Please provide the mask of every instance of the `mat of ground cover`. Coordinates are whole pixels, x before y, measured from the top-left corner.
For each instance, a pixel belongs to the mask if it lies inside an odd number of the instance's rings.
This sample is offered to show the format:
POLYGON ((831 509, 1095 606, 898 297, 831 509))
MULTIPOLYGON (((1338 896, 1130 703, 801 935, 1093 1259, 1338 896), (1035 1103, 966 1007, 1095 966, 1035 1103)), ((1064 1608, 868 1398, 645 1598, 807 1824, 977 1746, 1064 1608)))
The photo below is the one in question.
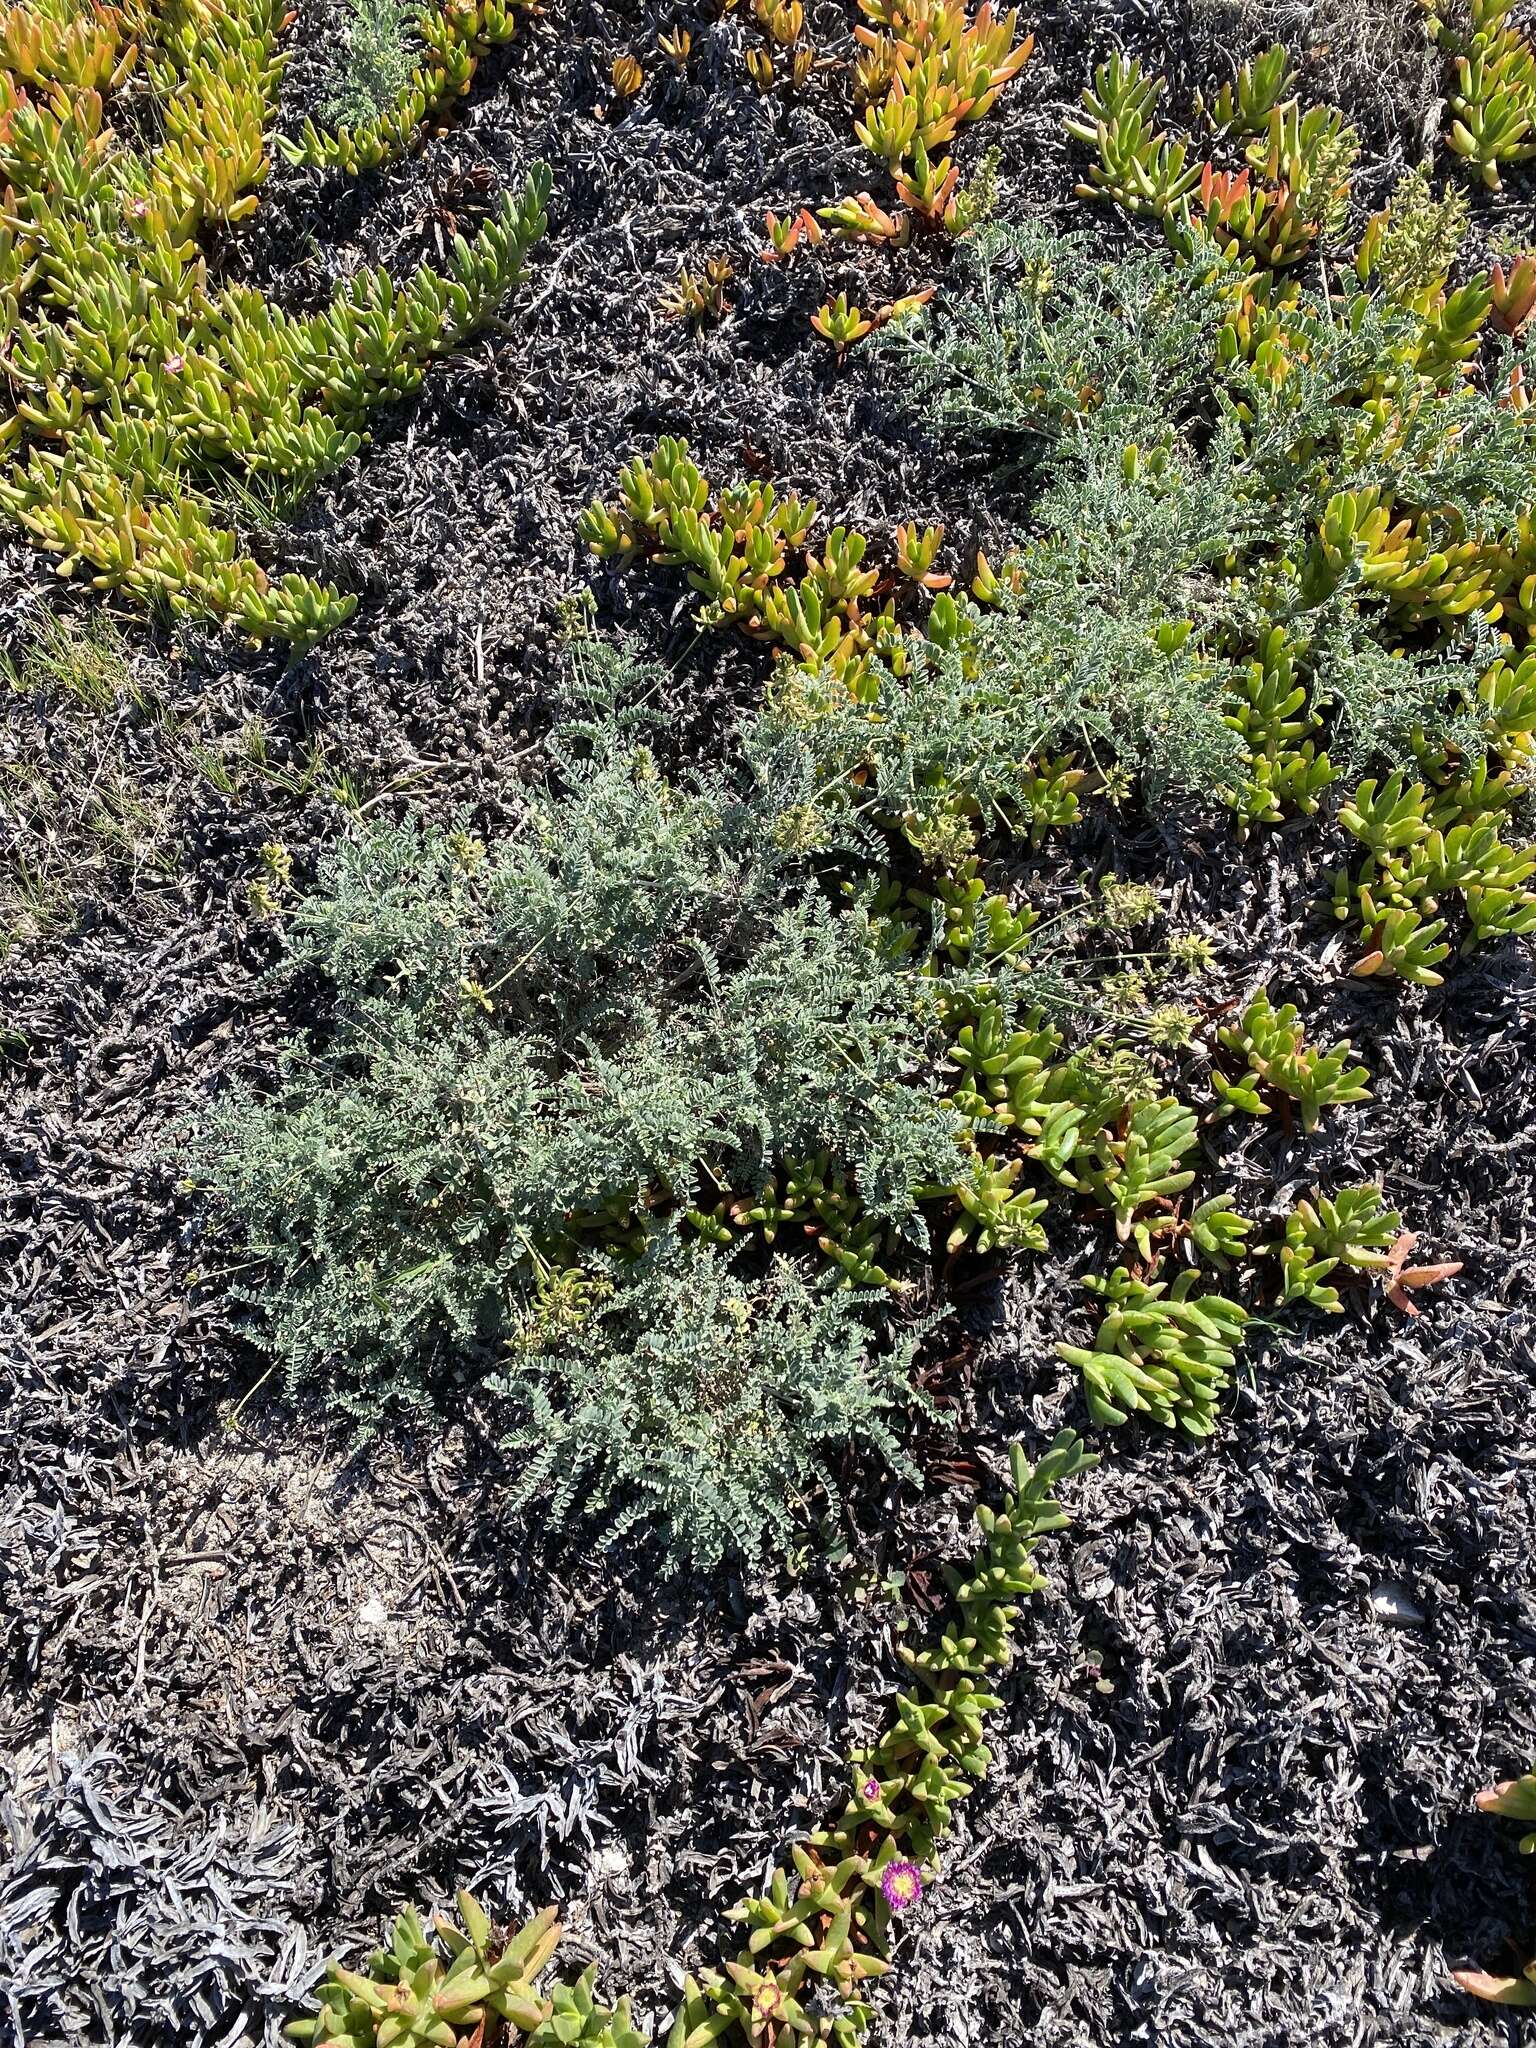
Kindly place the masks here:
MULTIPOLYGON (((897 1620, 922 1629, 970 1500, 1015 1434, 1036 1448, 1080 1410, 1052 1359, 1057 1336, 1085 1328, 1074 1251, 971 1286, 937 1385, 963 1426, 922 1435, 923 1492, 852 1488, 865 1595, 815 1549, 781 1574, 661 1582, 643 1545, 603 1558, 504 1509, 493 1417, 468 1389, 446 1398, 443 1430, 354 1450, 320 1417, 275 1403, 205 1266, 199 1205, 177 1176, 183 1130, 229 1080, 263 1072, 294 1014, 247 893, 263 842, 281 839, 301 887, 348 820, 319 787, 248 775, 232 796, 161 732, 124 739, 178 850, 168 871, 91 870, 78 927, 19 945, 4 964, 1 1507, 0 2039, 156 2043, 269 2039, 328 1951, 372 1938, 385 1911, 471 1880, 500 1908, 562 1902, 570 1947, 658 2018, 679 1965, 708 1960, 727 1904, 836 1793, 844 1751, 890 1702, 897 1620), (878 1587, 904 1569, 906 1616, 878 1587)), ((1159 875, 1181 917, 1221 943, 1220 994, 1278 979, 1322 1027, 1349 1028, 1376 1078, 1377 1101, 1331 1118, 1314 1142, 1233 1125, 1219 1139, 1240 1189, 1378 1172, 1435 1255, 1466 1262, 1417 1323, 1380 1304, 1263 1335, 1212 1445, 1117 1433, 1048 1555, 1054 1587, 1026 1616, 999 1749, 881 2002, 883 2038, 940 2042, 1413 2043, 1510 2031, 1449 1988, 1447 1962, 1499 1963, 1536 1921, 1508 1830, 1468 1815, 1469 1792, 1536 1754, 1533 1582, 1531 971, 1517 948, 1477 959, 1432 996, 1343 985, 1298 839, 1256 840, 1244 857, 1199 823, 1110 847, 1089 832, 1071 858, 1159 875)), ((957 548, 1007 533, 1016 510, 1002 481, 931 445, 863 365, 838 374, 805 315, 844 283, 869 296, 887 273, 823 250, 789 272, 755 261, 762 212, 870 182, 832 87, 787 105, 746 88, 739 20, 702 24, 687 85, 654 60, 638 105, 614 119, 607 65, 622 48, 652 52, 660 15, 555 8, 488 66, 465 118, 413 163, 352 185, 282 170, 225 263, 301 304, 363 260, 427 260, 536 154, 556 167, 551 234, 506 320, 378 427, 373 448, 304 506, 273 548, 363 592, 357 618, 291 670, 203 633, 134 633, 136 665, 226 764, 257 717, 279 767, 318 741, 365 801, 514 816, 558 678, 559 601, 585 580, 574 515, 658 431, 685 431, 721 476, 748 462, 878 534, 900 518, 943 519, 957 548), (731 319, 696 339, 656 310, 676 266, 720 250, 737 268, 731 319)), ((1129 5, 1046 14, 1036 63, 975 140, 998 145, 1002 211, 1070 200, 1059 106, 1112 41, 1140 50, 1188 88, 1226 69, 1234 16, 1129 5)), ((695 635, 674 588, 601 577, 599 618, 669 660, 662 696, 679 754, 706 752, 764 676, 757 654, 695 635)), ((1387 183, 1420 114, 1369 104, 1388 66, 1353 75, 1387 183)), ((19 637, 52 579, 8 537, 2 594, 19 637)), ((301 20, 289 109, 313 102, 327 20, 301 20)), ((7 705, 8 750, 62 742, 20 699, 7 705)), ((939 275, 931 250, 889 264, 891 295, 939 275)), ((847 43, 841 9, 810 9, 822 45, 847 43)), ((1518 224, 1518 186, 1487 218, 1518 224)))

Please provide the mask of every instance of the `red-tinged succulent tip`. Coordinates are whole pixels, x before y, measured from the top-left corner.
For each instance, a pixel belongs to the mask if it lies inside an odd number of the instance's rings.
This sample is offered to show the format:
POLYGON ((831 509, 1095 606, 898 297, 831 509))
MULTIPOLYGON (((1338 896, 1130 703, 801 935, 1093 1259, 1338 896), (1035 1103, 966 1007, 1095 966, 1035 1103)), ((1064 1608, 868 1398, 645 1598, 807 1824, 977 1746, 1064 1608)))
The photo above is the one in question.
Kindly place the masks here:
POLYGON ((1458 1985, 1471 1995, 1484 2001, 1511 2007, 1536 2007, 1536 1984, 1524 1976, 1498 1978, 1484 1971, 1458 1969, 1451 1974, 1458 1985))

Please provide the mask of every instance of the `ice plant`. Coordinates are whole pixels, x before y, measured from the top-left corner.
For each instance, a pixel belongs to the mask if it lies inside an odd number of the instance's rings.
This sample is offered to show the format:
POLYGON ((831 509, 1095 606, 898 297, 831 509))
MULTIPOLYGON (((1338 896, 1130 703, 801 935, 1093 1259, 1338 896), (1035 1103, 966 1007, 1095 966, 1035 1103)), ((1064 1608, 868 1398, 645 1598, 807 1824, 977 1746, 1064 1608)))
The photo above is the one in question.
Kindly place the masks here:
POLYGON ((1529 162, 1536 153, 1536 50, 1515 22, 1516 0, 1468 0, 1465 10, 1447 5, 1443 13, 1431 5, 1428 29, 1450 62, 1445 104, 1451 117, 1446 139, 1452 151, 1475 168, 1488 190, 1501 188, 1501 167, 1529 162))
POLYGON ((874 323, 860 306, 850 304, 846 292, 840 292, 835 300, 824 303, 811 317, 812 328, 834 347, 839 363, 843 361, 850 347, 873 331, 874 323))
POLYGON ((1230 1075, 1214 1064, 1211 1082, 1224 1110, 1239 1109, 1259 1118, 1270 1114, 1274 1098, 1287 1097, 1299 1106, 1304 1132, 1314 1132, 1323 1108, 1369 1100, 1366 1068, 1349 1064, 1354 1052, 1349 1040, 1341 1040, 1326 1050, 1306 1040, 1295 1005, 1273 1006, 1262 989, 1252 997, 1239 1022, 1217 1031, 1219 1053, 1244 1070, 1230 1075))
POLYGON ((956 211, 959 171, 944 152, 962 126, 986 117, 1006 85, 1024 69, 1034 50, 1033 36, 1018 37, 1018 9, 1002 14, 987 0, 971 15, 964 0, 859 0, 865 19, 854 31, 863 49, 855 78, 866 107, 854 130, 869 153, 883 164, 905 211, 892 217, 865 192, 820 209, 820 219, 842 238, 902 242, 914 221, 923 228, 957 231, 966 224, 956 211))
POLYGON ((920 1872, 917 1865, 905 1860, 897 1860, 887 1865, 881 1877, 881 1891, 888 1906, 896 1913, 904 1913, 915 1907, 921 1900, 923 1889, 920 1872))
MULTIPOLYGON (((483 324, 511 290, 544 224, 550 174, 537 165, 519 194, 507 196, 472 241, 456 238, 445 275, 423 266, 402 286, 380 270, 361 270, 318 312, 291 315, 253 288, 211 279, 199 241, 249 217, 269 168, 267 144, 281 71, 278 0, 201 0, 151 7, 146 22, 102 6, 72 19, 93 24, 84 44, 50 0, 27 0, 5 17, 5 33, 26 58, 0 70, 0 320, 11 413, 0 413, 0 510, 56 558, 61 575, 83 570, 99 589, 120 589, 142 602, 230 621, 249 635, 308 644, 350 613, 355 600, 304 575, 269 576, 217 517, 208 487, 220 471, 274 481, 295 495, 350 458, 364 442, 369 411, 419 388, 429 362, 483 324), (133 115, 120 131, 111 124, 119 93, 133 115)), ((453 17, 474 38, 488 17, 474 7, 453 17)), ((431 32, 473 66, 443 16, 431 32)))
POLYGON ((1490 274, 1493 320, 1502 331, 1518 339, 1536 307, 1536 254, 1527 251, 1513 260, 1508 274, 1501 263, 1495 261, 1490 274))

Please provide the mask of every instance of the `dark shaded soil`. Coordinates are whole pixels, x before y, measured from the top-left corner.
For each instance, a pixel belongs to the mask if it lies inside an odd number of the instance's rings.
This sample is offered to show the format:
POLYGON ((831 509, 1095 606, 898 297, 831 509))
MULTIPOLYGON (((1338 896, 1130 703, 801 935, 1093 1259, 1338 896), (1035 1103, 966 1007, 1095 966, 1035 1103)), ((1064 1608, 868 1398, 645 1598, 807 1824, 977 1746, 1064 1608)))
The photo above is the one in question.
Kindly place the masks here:
MULTIPOLYGON (((658 2019, 678 1965, 709 1957, 717 1912, 825 1805, 847 1746, 889 1700, 896 1623, 916 1629, 980 1474, 946 1489, 941 1437, 926 1500, 856 1488, 868 1585, 904 1568, 911 1615, 812 1558, 776 1578, 659 1583, 643 1545, 602 1558, 505 1512, 491 1419, 470 1396, 438 1437, 353 1447, 323 1417, 278 1403, 217 1285, 223 1251, 180 1175, 184 1133, 232 1076, 261 1072, 294 1017, 269 967, 278 929, 249 903, 263 843, 285 844, 300 888, 356 803, 512 816, 560 684, 560 604, 588 581, 573 522, 626 456, 676 431, 722 476, 749 462, 879 537, 901 519, 943 520, 956 551, 1010 530, 1022 511, 998 480, 929 441, 864 364, 837 372, 806 315, 845 283, 869 303, 941 277, 939 253, 759 264, 761 214, 870 183, 835 74, 799 102, 758 97, 741 68, 746 21, 697 22, 687 85, 654 53, 673 12, 579 5, 551 12, 486 69, 464 118, 412 163, 350 187, 282 171, 228 265, 298 304, 365 260, 406 271, 541 154, 557 172, 550 236, 507 320, 379 425, 372 448, 261 546, 364 593, 352 623, 291 669, 199 632, 132 631, 136 667, 168 707, 121 738, 176 855, 167 874, 69 842, 75 918, 18 941, 0 968, 0 1616, 1 2040, 169 2043, 268 2039, 327 1951, 371 1935, 384 1911, 469 1880, 507 1908, 564 1901, 571 1945, 658 2019), (677 267, 723 251, 736 267, 733 315, 698 338, 657 310, 677 267), (614 54, 641 54, 650 82, 623 118, 601 118, 614 54)), ((1536 977, 1520 950, 1482 956, 1430 997, 1341 982, 1302 839, 1246 851, 1196 822, 1113 850, 1117 863, 1161 875, 1182 918, 1221 943, 1220 995, 1266 980, 1357 1041, 1377 1094, 1308 1141, 1226 1127, 1231 1185, 1270 1207, 1315 1178, 1379 1173, 1434 1255, 1467 1262, 1414 1323, 1379 1302, 1264 1336, 1217 1440, 1202 1449, 1121 1431, 1048 1557, 1055 1584, 1025 1621, 1004 1740, 882 2009, 880 2039, 972 2043, 1405 2044, 1514 2035, 1449 1986, 1447 1962, 1498 1963, 1536 1922, 1507 1831, 1468 1815, 1470 1791, 1536 1756, 1531 1071, 1536 977)), ((1074 205, 1059 107, 1116 41, 1168 69, 1183 96, 1253 40, 1234 11, 1125 3, 1046 11, 1034 65, 966 150, 1000 149, 1001 210, 1074 205)), ((1068 1260, 973 1285, 946 1381, 982 1460, 1080 1417, 1050 1347, 1084 1318, 1068 1260)), ((697 637, 674 588, 596 576, 600 623, 666 656, 677 750, 707 752, 763 679, 755 652, 697 637)), ((1313 39, 1389 167, 1416 152, 1426 108, 1387 97, 1361 14, 1332 55, 1313 39)), ((67 793, 71 728, 46 702, 7 704, 6 760, 47 759, 67 793)), ((3 543, 0 594, 19 643, 52 581, 23 545, 3 543)), ((288 103, 309 104, 333 18, 304 18, 288 103)), ((828 4, 808 10, 819 46, 844 54, 850 20, 828 4)), ((1520 231, 1518 191, 1490 218, 1520 231)))

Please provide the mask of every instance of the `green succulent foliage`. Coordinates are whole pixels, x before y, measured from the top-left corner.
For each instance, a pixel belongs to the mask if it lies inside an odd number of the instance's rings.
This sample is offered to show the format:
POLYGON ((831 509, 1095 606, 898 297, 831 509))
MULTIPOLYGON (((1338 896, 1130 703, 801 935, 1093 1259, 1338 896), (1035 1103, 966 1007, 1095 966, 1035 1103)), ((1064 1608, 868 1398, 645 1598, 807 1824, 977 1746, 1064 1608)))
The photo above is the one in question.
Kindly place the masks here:
MULTIPOLYGON (((1017 1445, 1011 1454, 1012 1489, 1000 1508, 979 1505, 975 1516, 985 1542, 969 1571, 945 1571, 954 1613, 936 1645, 903 1655, 920 1689, 899 1699, 894 1720, 878 1742, 851 1758, 853 1792, 838 1821, 810 1839, 812 1848, 840 1859, 857 1854, 874 1833, 882 1838, 865 1874, 877 1880, 893 1854, 927 1863, 956 1806, 984 1774, 991 1755, 982 1739, 985 1715, 998 1705, 981 1687, 988 1674, 1008 1666, 1019 1603, 1044 1586, 1031 1558, 1041 1537, 1065 1524, 1054 1493, 1070 1479, 1098 1462, 1073 1433, 1064 1430, 1032 1469, 1017 1445)), ((889 1923, 878 1897, 870 1905, 882 1934, 889 1923)))
POLYGON ((1207 1198, 1192 1209, 1185 1225, 1191 1245, 1207 1264, 1221 1271, 1241 1262, 1247 1254, 1247 1241, 1254 1227, 1252 1222, 1232 1207, 1232 1196, 1219 1194, 1207 1198))
POLYGON ((426 1930, 414 1909, 406 1909, 395 1921, 388 1942, 355 1971, 332 1962, 317 1993, 318 2013, 291 2021, 283 2031, 296 2042, 346 2044, 346 2048, 461 2048, 485 2038, 484 2028, 500 2024, 509 2040, 526 2040, 531 2048, 570 2048, 570 2044, 590 2044, 590 2048, 646 2048, 647 2038, 631 2023, 628 1998, 609 2009, 594 1999, 595 1965, 570 1986, 555 1985, 547 1996, 537 1984, 556 1952, 563 1931, 551 1906, 525 1925, 496 1926, 469 1892, 457 1894, 458 1920, 440 1914, 426 1930))
POLYGON ((971 1004, 952 1041, 947 1064, 959 1074, 947 1098, 971 1130, 977 1157, 970 1189, 929 1188, 928 1196, 955 1199, 962 1210, 948 1242, 952 1251, 972 1240, 981 1251, 1042 1241, 1046 1201, 1024 1177, 1027 1171, 1094 1200, 1111 1215, 1119 1243, 1133 1242, 1143 1258, 1152 1258, 1155 1240, 1182 1234, 1215 1264, 1242 1257, 1249 1224, 1219 1195, 1197 1204, 1186 1222, 1180 1220, 1176 1198, 1194 1185, 1198 1169, 1185 1163, 1198 1145, 1199 1114, 1175 1097, 1149 1094, 1147 1069, 1093 1047, 1063 1055, 1063 1033, 1036 1008, 1020 1011, 997 999, 971 1004))
POLYGON ((1241 824, 1279 824, 1290 814, 1314 815, 1324 791, 1337 779, 1337 772, 1320 741, 1325 725, 1305 684, 1298 679, 1297 649, 1284 628, 1276 625, 1264 636, 1258 656, 1232 675, 1226 723, 1240 736, 1246 756, 1244 780, 1231 799, 1241 824))
POLYGON ((1172 1214, 1172 1198, 1194 1183, 1195 1170, 1180 1163, 1198 1144, 1198 1119, 1194 1110, 1170 1097, 1140 1104, 1129 1115, 1123 1133, 1101 1130, 1081 1171, 1062 1176, 1092 1194, 1113 1217, 1118 1242, 1134 1241, 1143 1258, 1150 1258, 1152 1233, 1172 1214), (1148 1219, 1147 1211, 1159 1212, 1157 1222, 1148 1219))
POLYGON ((597 1966, 593 1963, 571 1986, 557 1985, 551 1991, 549 2013, 529 2036, 529 2048, 648 2048, 649 2037, 632 2023, 629 1998, 621 1998, 615 2008, 605 2007, 595 1996, 597 1966))
POLYGON ((1213 1066, 1212 1087, 1226 1110, 1240 1109, 1253 1116, 1269 1116, 1274 1096, 1286 1097, 1299 1105, 1305 1132, 1315 1131, 1322 1109, 1370 1099, 1367 1069, 1350 1063, 1354 1049, 1346 1039, 1325 1050, 1308 1043, 1293 1003, 1275 1009, 1262 989, 1250 1000, 1238 1023, 1218 1028, 1218 1048, 1241 1070, 1230 1075, 1213 1066))
POLYGON ((1493 191, 1501 189, 1501 170, 1536 158, 1536 51, 1515 20, 1514 0, 1453 0, 1448 5, 1427 8, 1429 32, 1447 57, 1447 108, 1451 118, 1446 139, 1452 151, 1476 170, 1484 186, 1493 191))
POLYGON ((545 225, 550 173, 536 164, 519 192, 506 194, 472 239, 456 238, 443 273, 423 266, 402 285, 380 270, 360 271, 317 313, 290 315, 255 289, 212 281, 198 239, 249 217, 269 168, 267 140, 285 60, 278 52, 281 10, 266 0, 231 0, 216 7, 151 6, 141 21, 106 5, 93 11, 98 40, 84 51, 70 22, 28 5, 16 13, 17 31, 37 38, 26 68, 0 70, 0 187, 9 193, 0 239, 0 332, 4 332, 10 408, 0 416, 0 511, 54 557, 60 574, 87 573, 97 589, 121 589, 143 604, 225 620, 251 636, 308 645, 351 613, 354 599, 298 573, 273 577, 247 555, 217 509, 220 479, 237 489, 270 484, 297 496, 359 451, 371 410, 419 389, 429 364, 484 324, 514 288, 545 225), (133 97, 139 116, 121 128, 109 127, 106 108, 117 90, 133 97))
POLYGON ((1030 1185, 1019 1186, 1025 1159, 1017 1155, 1005 1161, 975 1155, 968 1180, 963 1178, 952 1192, 961 1212, 947 1240, 946 1249, 952 1253, 966 1247, 979 1253, 1022 1249, 1045 1251, 1048 1239, 1040 1221, 1048 1204, 1030 1185))
POLYGON ((1032 909, 1015 907, 1004 893, 989 890, 978 860, 970 858, 936 880, 932 891, 911 892, 915 908, 928 908, 941 920, 941 947, 948 962, 984 967, 1021 959, 1028 950, 1040 914, 1032 909))
POLYGON ((1006 1005, 994 1000, 981 1003, 973 1017, 958 1028, 948 1053, 948 1064, 959 1073, 948 1099, 975 1131, 1026 1130, 1039 1123, 1047 1105, 1046 1091, 1052 1084, 1064 1038, 1038 1008, 1031 1008, 1014 1029, 1006 1005))
POLYGON ((1271 115, 1290 94, 1296 78, 1286 46, 1278 41, 1242 64, 1232 82, 1221 85, 1207 110, 1201 102, 1215 136, 1222 139, 1256 136, 1266 133, 1271 115))
POLYGON ((1283 1236, 1265 1249, 1279 1258, 1283 1280, 1281 1305, 1302 1302, 1331 1314, 1342 1311, 1341 1298, 1328 1279, 1340 1266, 1359 1271, 1379 1271, 1389 1266, 1391 1249, 1402 1231, 1402 1217, 1385 1206, 1381 1189, 1372 1183, 1342 1188, 1331 1198, 1320 1195, 1302 1199, 1286 1218, 1283 1236))
POLYGON ((1146 73, 1139 61, 1116 54, 1096 66, 1092 83, 1083 95, 1082 112, 1066 121, 1067 134, 1095 151, 1097 160, 1090 167, 1087 183, 1079 188, 1080 196, 1112 200, 1129 213, 1167 219, 1198 184, 1199 172, 1185 143, 1171 140, 1156 123, 1164 81, 1146 73))
POLYGON ((1536 929, 1536 852, 1505 837, 1517 791, 1513 779, 1527 760, 1528 739, 1509 724, 1536 712, 1536 658, 1528 655, 1517 667, 1500 661, 1481 682, 1478 697, 1486 740, 1508 752, 1507 765, 1494 770, 1485 755, 1470 763, 1445 749, 1421 749, 1421 778, 1410 783, 1404 770, 1363 780, 1340 811, 1340 823, 1368 850, 1360 868, 1338 870, 1332 897, 1337 918, 1358 921, 1363 951, 1352 972, 1365 977, 1384 974, 1429 987, 1441 983, 1439 968, 1452 952, 1449 922, 1439 914, 1446 899, 1460 899, 1465 921, 1464 952, 1495 938, 1525 935, 1536 929))
POLYGON ((1123 1424, 1133 1413, 1144 1413, 1167 1428, 1178 1426, 1195 1438, 1211 1434, 1220 1394, 1227 1388, 1248 1317, 1242 1305, 1217 1293, 1196 1294, 1201 1278, 1195 1269, 1184 1270, 1172 1281, 1142 1282, 1119 1266, 1108 1277, 1089 1275, 1083 1284, 1109 1304, 1091 1349, 1059 1342, 1056 1353, 1081 1371, 1090 1413, 1099 1424, 1123 1424))
POLYGON ((1339 820, 1366 848, 1371 857, 1379 859, 1410 849, 1428 836, 1429 827, 1425 788, 1421 782, 1406 786, 1403 770, 1398 770, 1381 782, 1373 777, 1360 783, 1350 801, 1340 808, 1339 820))
POLYGON ((686 1212, 686 1222, 709 1242, 728 1246, 753 1233, 764 1245, 813 1243, 841 1271, 844 1285, 904 1292, 909 1283, 888 1273, 877 1261, 888 1245, 893 1253, 900 1249, 899 1236, 866 1213, 861 1196, 847 1172, 824 1151, 806 1159, 786 1162, 782 1170, 768 1174, 754 1192, 738 1196, 724 1195, 707 1210, 695 1208, 686 1212))
POLYGON ((1148 216, 1160 223, 1174 247, 1186 252, 1203 237, 1249 262, 1260 276, 1281 271, 1337 238, 1347 218, 1351 174, 1359 152, 1359 138, 1338 109, 1324 105, 1303 109, 1293 95, 1286 48, 1279 43, 1241 68, 1234 84, 1222 88, 1208 112, 1214 141, 1231 145, 1247 137, 1241 173, 1219 170, 1215 162, 1196 162, 1192 138, 1172 139, 1156 123, 1164 80, 1146 74, 1139 63, 1116 56, 1098 66, 1078 113, 1065 121, 1066 133, 1093 152, 1087 182, 1078 187, 1079 197, 1112 201, 1131 216, 1148 216))

